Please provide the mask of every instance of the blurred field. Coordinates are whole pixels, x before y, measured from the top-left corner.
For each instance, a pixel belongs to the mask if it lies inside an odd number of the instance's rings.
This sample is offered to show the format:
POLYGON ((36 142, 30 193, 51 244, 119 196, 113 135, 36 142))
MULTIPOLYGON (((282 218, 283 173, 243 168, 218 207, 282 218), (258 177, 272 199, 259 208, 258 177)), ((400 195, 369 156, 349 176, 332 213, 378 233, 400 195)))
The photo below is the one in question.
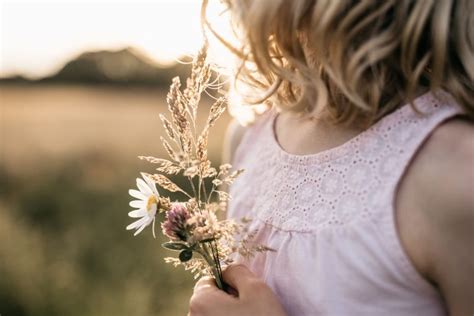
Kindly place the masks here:
MULTIPOLYGON (((164 264, 162 257, 167 254, 160 247, 161 240, 154 240, 149 229, 135 238, 125 227, 131 220, 127 217, 129 197, 127 190, 135 185, 135 179, 140 171, 153 171, 152 166, 137 159, 138 155, 164 156, 159 140, 162 131, 157 113, 165 110, 165 91, 137 88, 43 85, 17 86, 0 86, 0 312, 2 316, 27 315, 185 315, 193 283, 192 277, 180 269, 164 264)), ((218 123, 210 138, 210 154, 215 163, 219 163, 223 132, 229 121, 227 114, 218 123)), ((201 107, 202 112, 207 110, 210 103, 206 100, 201 107)))

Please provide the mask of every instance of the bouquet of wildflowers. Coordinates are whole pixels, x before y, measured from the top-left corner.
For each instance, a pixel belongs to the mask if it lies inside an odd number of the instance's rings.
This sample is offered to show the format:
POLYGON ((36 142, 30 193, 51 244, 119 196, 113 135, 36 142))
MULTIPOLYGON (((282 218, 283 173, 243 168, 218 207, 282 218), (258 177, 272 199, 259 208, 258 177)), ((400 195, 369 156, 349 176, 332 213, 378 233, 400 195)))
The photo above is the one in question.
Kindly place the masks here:
POLYGON ((207 151, 209 133, 216 121, 225 110, 226 98, 221 96, 212 106, 204 126, 200 131, 197 122, 198 105, 202 94, 210 85, 211 71, 210 65, 206 62, 206 49, 202 48, 193 60, 191 76, 186 80, 186 87, 182 89, 179 77, 173 79, 167 98, 170 117, 159 114, 168 139, 162 137, 161 141, 169 157, 166 159, 147 156, 138 157, 158 166, 155 174, 142 173, 142 178, 137 179, 138 190, 130 190, 128 194, 137 199, 130 202, 130 206, 136 209, 129 213, 130 217, 138 219, 127 227, 127 230, 135 229, 135 236, 152 223, 153 234, 155 238, 155 221, 158 212, 164 212, 165 218, 161 225, 162 232, 170 240, 162 245, 168 249, 178 252, 178 257, 169 257, 164 260, 175 265, 182 265, 197 277, 208 275, 214 277, 219 288, 226 289, 222 277, 222 266, 232 263, 232 255, 236 253, 248 257, 255 253, 272 249, 251 242, 255 232, 249 232, 246 227, 247 219, 237 222, 233 220, 218 220, 216 214, 225 210, 230 198, 229 194, 219 189, 222 184, 231 184, 244 170, 233 170, 230 164, 221 165, 218 169, 211 166, 207 151), (168 197, 161 195, 157 189, 156 184, 162 189, 172 192, 177 192, 183 195, 183 201, 171 201, 168 197), (171 180, 169 175, 185 177, 189 183, 191 189, 185 190, 171 180))

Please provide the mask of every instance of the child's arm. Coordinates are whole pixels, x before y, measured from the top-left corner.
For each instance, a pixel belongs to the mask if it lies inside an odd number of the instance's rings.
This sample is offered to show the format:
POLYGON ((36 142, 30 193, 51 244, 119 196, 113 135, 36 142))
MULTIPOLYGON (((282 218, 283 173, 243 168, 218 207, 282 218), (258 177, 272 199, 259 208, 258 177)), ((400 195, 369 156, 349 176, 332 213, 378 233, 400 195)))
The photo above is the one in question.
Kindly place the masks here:
POLYGON ((470 121, 454 120, 445 124, 436 130, 420 151, 414 160, 400 186, 397 198, 397 222, 402 243, 415 266, 425 278, 438 286, 447 303, 450 315, 473 315, 474 311, 474 148, 474 125, 470 121))
POLYGON ((234 118, 230 123, 227 129, 223 146, 222 163, 232 163, 232 160, 235 154, 235 152, 242 139, 243 136, 246 130, 246 128, 238 123, 234 118))
MULTIPOLYGON (((228 163, 232 165, 237 148, 239 145, 246 130, 246 127, 242 126, 236 119, 232 119, 226 131, 223 145, 222 160, 222 164, 228 163)), ((227 184, 222 184, 219 188, 219 190, 226 191, 229 189, 227 184)))

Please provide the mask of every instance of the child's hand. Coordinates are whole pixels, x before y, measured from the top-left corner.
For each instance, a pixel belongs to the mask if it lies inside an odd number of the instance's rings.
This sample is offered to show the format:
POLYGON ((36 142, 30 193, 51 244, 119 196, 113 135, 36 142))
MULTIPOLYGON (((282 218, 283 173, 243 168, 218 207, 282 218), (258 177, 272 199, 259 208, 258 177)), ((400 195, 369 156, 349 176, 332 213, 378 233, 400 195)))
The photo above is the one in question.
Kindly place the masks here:
POLYGON ((282 316, 286 315, 276 296, 268 286, 243 265, 235 265, 227 268, 223 273, 224 281, 234 289, 235 289, 236 295, 227 294, 217 288, 212 278, 203 278, 197 282, 192 296, 190 300, 189 312, 188 316, 216 316, 223 315, 227 316, 258 315, 263 315, 282 316))

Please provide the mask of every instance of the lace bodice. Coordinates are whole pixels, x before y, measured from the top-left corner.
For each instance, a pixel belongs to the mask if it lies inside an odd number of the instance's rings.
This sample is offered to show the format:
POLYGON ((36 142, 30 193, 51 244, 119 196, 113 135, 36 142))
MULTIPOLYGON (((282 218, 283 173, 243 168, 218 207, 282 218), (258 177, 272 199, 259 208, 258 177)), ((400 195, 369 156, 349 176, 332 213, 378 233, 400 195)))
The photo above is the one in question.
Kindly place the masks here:
MULTIPOLYGON (((367 130, 340 146, 317 154, 300 156, 287 153, 279 145, 274 134, 275 111, 269 111, 247 131, 236 153, 233 165, 246 170, 230 188, 233 200, 229 206, 229 216, 234 217, 248 216, 254 219, 252 226, 259 230, 258 240, 278 249, 276 254, 264 254, 246 263, 269 284, 281 298, 291 315, 312 315, 316 312, 331 315, 347 315, 343 312, 360 303, 361 288, 367 287, 367 292, 376 295, 383 293, 390 294, 395 301, 400 298, 393 295, 403 287, 419 290, 408 299, 411 315, 441 315, 444 310, 437 292, 417 274, 401 247, 396 233, 393 216, 393 202, 396 187, 406 167, 417 149, 436 126, 460 111, 449 94, 441 93, 436 97, 430 92, 416 99, 417 112, 408 104, 384 118, 367 130), (314 275, 315 271, 324 274, 309 285, 297 278, 281 280, 280 272, 290 276, 296 274, 290 269, 299 269, 300 273, 314 275), (361 278, 356 295, 343 285, 349 277, 361 278), (360 259, 371 265, 372 273, 360 268, 360 259), (323 300, 343 293, 347 296, 328 301, 323 300), (342 300, 352 303, 338 306, 332 305, 342 300), (299 297, 293 299, 292 291, 300 292, 299 297), (420 306, 430 306, 423 314, 420 306), (330 287, 325 282, 334 282, 330 287), (395 277, 394 273, 403 274, 395 277)), ((385 304, 392 304, 389 300, 372 303, 382 308, 375 311, 387 310, 385 304)), ((350 315, 358 315, 356 307, 350 315)))

